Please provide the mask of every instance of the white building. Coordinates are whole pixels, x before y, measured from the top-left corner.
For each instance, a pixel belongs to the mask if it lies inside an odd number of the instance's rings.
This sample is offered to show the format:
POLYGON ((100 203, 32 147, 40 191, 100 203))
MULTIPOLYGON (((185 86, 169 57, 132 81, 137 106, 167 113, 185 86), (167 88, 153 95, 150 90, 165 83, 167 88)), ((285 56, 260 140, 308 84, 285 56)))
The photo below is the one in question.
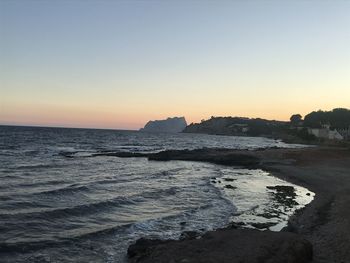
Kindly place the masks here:
POLYGON ((330 129, 330 125, 323 125, 322 128, 308 128, 308 133, 313 135, 318 138, 320 138, 332 140, 344 140, 344 136, 339 132, 336 129, 332 130, 330 129))
POLYGON ((349 128, 345 129, 339 129, 338 132, 343 136, 344 140, 350 140, 350 125, 349 128))

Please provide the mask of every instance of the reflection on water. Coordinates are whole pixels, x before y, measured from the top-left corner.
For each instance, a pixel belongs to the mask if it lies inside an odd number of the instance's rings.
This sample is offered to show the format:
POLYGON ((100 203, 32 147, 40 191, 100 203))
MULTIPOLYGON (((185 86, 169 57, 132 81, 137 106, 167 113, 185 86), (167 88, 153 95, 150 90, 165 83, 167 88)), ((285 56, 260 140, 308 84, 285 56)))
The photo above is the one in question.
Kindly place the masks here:
POLYGON ((295 211, 303 207, 309 203, 314 199, 315 194, 307 189, 303 187, 292 184, 272 176, 268 173, 261 170, 235 169, 222 169, 220 177, 211 178, 211 182, 222 191, 224 196, 234 204, 237 210, 235 215, 230 219, 234 224, 242 227, 259 229, 264 230, 268 229, 274 231, 279 231, 287 225, 289 217, 295 213, 295 211))

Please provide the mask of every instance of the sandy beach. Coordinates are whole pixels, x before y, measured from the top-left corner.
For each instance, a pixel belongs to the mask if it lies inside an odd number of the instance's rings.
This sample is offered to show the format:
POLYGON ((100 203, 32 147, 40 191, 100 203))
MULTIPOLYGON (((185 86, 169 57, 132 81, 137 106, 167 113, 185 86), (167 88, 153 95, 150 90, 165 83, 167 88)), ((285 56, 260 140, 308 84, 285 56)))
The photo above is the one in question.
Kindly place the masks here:
POLYGON ((199 238, 190 236, 179 241, 160 241, 140 240, 129 248, 129 262, 136 262, 340 262, 350 262, 350 213, 349 208, 350 194, 350 150, 346 148, 318 147, 299 149, 272 149, 251 151, 243 150, 207 149, 188 151, 168 151, 150 155, 148 159, 161 161, 172 160, 181 160, 202 161, 228 165, 239 165, 250 168, 260 168, 270 172, 274 176, 305 187, 316 193, 314 200, 290 219, 288 227, 277 233, 264 231, 241 229, 234 227, 210 232, 199 238))

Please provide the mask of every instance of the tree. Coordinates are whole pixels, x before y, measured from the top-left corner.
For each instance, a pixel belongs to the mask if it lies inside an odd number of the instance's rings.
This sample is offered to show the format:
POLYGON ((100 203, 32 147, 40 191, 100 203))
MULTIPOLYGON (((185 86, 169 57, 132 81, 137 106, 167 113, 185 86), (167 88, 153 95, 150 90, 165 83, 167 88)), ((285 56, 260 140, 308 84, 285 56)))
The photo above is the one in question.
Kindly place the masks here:
POLYGON ((299 114, 295 114, 290 117, 290 122, 294 125, 298 125, 302 120, 302 116, 299 114))
POLYGON ((350 110, 342 108, 337 108, 330 111, 320 111, 322 110, 312 112, 306 115, 304 119, 304 126, 306 127, 319 128, 324 124, 330 124, 332 129, 333 128, 340 129, 348 128, 350 125, 350 110))

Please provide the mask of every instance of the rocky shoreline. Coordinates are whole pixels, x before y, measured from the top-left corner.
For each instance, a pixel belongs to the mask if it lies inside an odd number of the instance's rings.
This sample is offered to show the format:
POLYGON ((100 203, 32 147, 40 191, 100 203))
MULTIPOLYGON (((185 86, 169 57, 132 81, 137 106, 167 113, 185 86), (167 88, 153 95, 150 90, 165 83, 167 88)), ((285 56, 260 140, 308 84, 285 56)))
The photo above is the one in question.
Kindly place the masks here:
POLYGON ((315 200, 290 218, 288 227, 279 232, 264 231, 241 229, 236 225, 220 230, 209 232, 200 238, 193 233, 178 241, 146 240, 142 239, 129 247, 129 262, 328 262, 350 262, 350 212, 348 208, 350 201, 350 150, 346 148, 320 146, 300 149, 279 149, 239 150, 219 149, 175 150, 149 154, 131 153, 101 153, 96 156, 104 155, 122 157, 144 157, 154 161, 180 160, 210 162, 216 164, 238 166, 254 169, 259 168, 270 172, 276 177, 307 188, 316 193, 315 200))
POLYGON ((286 232, 281 233, 244 229, 227 228, 208 232, 199 238, 187 238, 183 240, 168 241, 140 239, 128 248, 129 262, 159 263, 164 262, 262 262, 273 262, 278 263, 282 262, 297 263, 304 263, 309 262, 312 258, 312 246, 310 242, 303 238, 295 234, 286 232))
POLYGON ((146 240, 142 239, 129 247, 129 262, 136 262, 350 262, 350 243, 348 238, 350 234, 350 213, 348 209, 350 185, 350 150, 345 148, 314 147, 302 149, 271 149, 251 151, 243 150, 211 149, 175 151, 169 151, 143 156, 153 160, 179 160, 202 161, 228 165, 238 165, 250 168, 260 168, 272 172, 277 177, 306 187, 317 193, 314 201, 291 218, 289 222, 289 226, 280 232, 262 231, 243 229, 237 229, 237 226, 210 232, 200 238, 191 236, 179 241, 146 240))

